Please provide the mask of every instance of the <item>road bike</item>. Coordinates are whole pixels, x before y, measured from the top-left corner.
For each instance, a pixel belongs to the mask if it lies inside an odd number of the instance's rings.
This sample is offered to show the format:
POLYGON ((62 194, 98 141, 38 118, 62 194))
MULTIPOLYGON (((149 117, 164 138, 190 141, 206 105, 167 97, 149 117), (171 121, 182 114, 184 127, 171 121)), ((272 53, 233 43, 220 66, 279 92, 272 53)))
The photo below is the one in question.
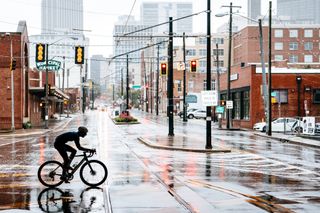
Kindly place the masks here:
MULTIPOLYGON (((89 160, 89 158, 93 156, 94 153, 87 154, 85 151, 83 154, 74 156, 77 157, 82 157, 81 161, 77 163, 71 168, 66 169, 66 182, 72 180, 76 171, 80 168, 80 178, 82 182, 89 186, 94 187, 101 185, 107 179, 108 173, 107 167, 99 160, 89 160)), ((61 180, 62 175, 64 171, 63 165, 59 161, 51 160, 47 161, 40 166, 38 170, 38 178, 40 182, 44 185, 48 187, 55 187, 61 185, 65 180, 61 180)))
POLYGON ((103 194, 104 192, 102 188, 94 187, 90 187, 85 189, 81 192, 80 197, 74 195, 75 192, 72 190, 66 189, 68 190, 64 190, 57 188, 47 188, 40 192, 38 199, 38 204, 40 209, 44 212, 51 212, 49 213, 58 212, 89 212, 93 211, 96 212, 104 208, 104 198, 103 194))

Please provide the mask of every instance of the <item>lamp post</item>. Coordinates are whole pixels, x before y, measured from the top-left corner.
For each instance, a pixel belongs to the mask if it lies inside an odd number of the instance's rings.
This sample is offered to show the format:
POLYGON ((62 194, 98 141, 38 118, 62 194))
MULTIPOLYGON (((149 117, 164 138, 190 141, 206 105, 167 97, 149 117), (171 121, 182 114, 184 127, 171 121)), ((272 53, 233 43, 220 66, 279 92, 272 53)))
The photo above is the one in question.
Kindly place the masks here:
POLYGON ((302 77, 300 76, 296 76, 297 88, 297 96, 298 94, 297 101, 297 105, 298 107, 297 112, 297 116, 299 117, 301 116, 300 111, 300 102, 301 96, 300 98, 301 94, 300 96, 301 88, 302 77))
POLYGON ((15 124, 14 115, 15 117, 14 108, 14 79, 12 63, 13 63, 13 47, 12 38, 10 34, 10 33, 5 34, 9 37, 10 41, 10 66, 11 82, 11 130, 14 131, 15 129, 15 124))

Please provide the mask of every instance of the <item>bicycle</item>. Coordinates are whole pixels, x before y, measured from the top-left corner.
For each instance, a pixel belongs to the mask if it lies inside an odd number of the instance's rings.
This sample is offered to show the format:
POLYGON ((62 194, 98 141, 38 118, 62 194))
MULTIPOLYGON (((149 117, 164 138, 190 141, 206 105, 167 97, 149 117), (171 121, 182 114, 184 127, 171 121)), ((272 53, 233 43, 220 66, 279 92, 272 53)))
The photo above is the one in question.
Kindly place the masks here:
MULTIPOLYGON (((75 164, 73 168, 66 169, 66 177, 66 181, 72 180, 76 171, 80 168, 80 178, 82 182, 89 186, 94 187, 101 185, 107 178, 108 174, 107 168, 101 161, 97 160, 89 160, 88 158, 92 157, 94 153, 87 155, 84 151, 82 155, 77 155, 74 157, 83 157, 81 161, 75 164)), ((64 169, 63 165, 59 161, 51 160, 47 161, 40 166, 37 173, 39 181, 44 185, 48 187, 55 187, 61 185, 65 180, 61 180, 64 169)))

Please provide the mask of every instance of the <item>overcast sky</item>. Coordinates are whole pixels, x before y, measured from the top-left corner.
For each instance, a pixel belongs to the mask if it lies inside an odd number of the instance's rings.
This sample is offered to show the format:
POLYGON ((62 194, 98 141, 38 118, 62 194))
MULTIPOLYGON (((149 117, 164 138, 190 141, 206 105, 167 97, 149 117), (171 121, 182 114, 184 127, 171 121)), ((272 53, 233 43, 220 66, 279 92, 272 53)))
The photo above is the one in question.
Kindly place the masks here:
MULTIPOLYGON (((93 45, 90 49, 90 55, 97 54, 102 54, 105 56, 112 54, 112 38, 113 26, 120 15, 125 15, 130 13, 132 6, 133 8, 132 13, 138 21, 140 17, 140 6, 142 2, 161 2, 162 1, 151 0, 84 0, 84 29, 92 31, 84 34, 90 38, 90 45, 93 45)), ((29 35, 40 34, 41 30, 41 0, 0 0, 1 4, 0 11, 0 32, 15 31, 19 20, 26 20, 28 29, 29 35)), ((214 14, 228 11, 228 8, 221 8, 221 5, 229 5, 231 1, 225 0, 211 0, 212 18, 212 32, 215 32, 216 28, 228 21, 228 17, 222 18, 216 18, 214 14)), ((202 14, 194 18, 194 24, 193 28, 195 33, 206 33, 206 15, 202 14)), ((182 1, 193 2, 193 11, 194 13, 206 10, 207 6, 207 0, 172 0, 174 2, 180 2, 182 1)), ((247 0, 232 0, 233 5, 242 6, 240 12, 245 15, 247 14, 247 0)), ((262 15, 267 14, 268 10, 268 0, 262 0, 262 15)), ((171 0, 161 0, 164 2, 170 2, 171 0)))

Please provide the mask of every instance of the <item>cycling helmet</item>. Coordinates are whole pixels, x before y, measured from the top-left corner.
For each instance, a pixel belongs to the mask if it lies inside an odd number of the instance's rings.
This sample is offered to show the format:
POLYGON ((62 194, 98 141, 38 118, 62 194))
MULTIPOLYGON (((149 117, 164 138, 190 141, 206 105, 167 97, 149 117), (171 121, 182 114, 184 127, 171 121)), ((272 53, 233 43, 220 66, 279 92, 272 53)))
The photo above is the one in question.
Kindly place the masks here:
POLYGON ((81 126, 78 128, 78 132, 82 134, 86 134, 88 131, 89 130, 85 127, 81 126))

